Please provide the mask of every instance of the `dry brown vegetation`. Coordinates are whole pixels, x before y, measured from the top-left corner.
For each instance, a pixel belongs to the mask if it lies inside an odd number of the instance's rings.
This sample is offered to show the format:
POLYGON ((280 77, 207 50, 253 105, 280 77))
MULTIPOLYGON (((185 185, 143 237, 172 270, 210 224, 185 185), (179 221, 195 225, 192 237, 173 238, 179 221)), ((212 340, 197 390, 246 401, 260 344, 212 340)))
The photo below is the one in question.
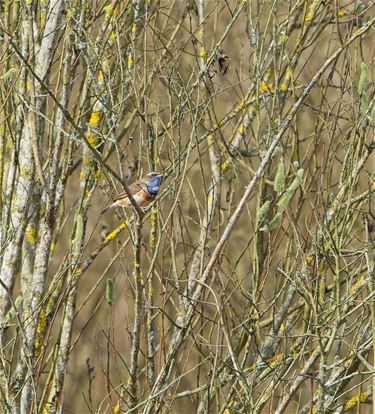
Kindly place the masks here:
POLYGON ((163 1, 3 0, 1 4, 0 130, 0 412, 9 413, 262 413, 373 413, 375 332, 374 273, 374 162, 375 90, 372 77, 374 57, 374 9, 372 1, 170 0, 163 1), (164 181, 156 202, 145 211, 137 208, 99 213, 112 197, 149 171, 164 172, 164 181))

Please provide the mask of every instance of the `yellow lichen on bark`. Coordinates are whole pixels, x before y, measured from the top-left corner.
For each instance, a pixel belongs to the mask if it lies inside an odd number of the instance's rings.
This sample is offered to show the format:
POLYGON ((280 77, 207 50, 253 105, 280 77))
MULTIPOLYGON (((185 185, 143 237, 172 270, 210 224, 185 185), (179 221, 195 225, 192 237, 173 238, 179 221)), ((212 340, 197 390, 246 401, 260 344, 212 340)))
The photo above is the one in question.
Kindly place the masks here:
POLYGON ((354 396, 349 400, 345 403, 344 410, 348 410, 360 404, 361 403, 365 403, 367 399, 367 395, 365 392, 361 392, 360 394, 354 396))
POLYGON ((38 227, 31 225, 27 227, 26 234, 26 240, 28 244, 32 245, 36 244, 39 240, 38 233, 38 227))
POLYGON ((128 222, 127 220, 125 221, 119 225, 120 226, 108 234, 105 238, 105 240, 109 241, 115 239, 120 232, 120 231, 124 229, 128 226, 128 222))

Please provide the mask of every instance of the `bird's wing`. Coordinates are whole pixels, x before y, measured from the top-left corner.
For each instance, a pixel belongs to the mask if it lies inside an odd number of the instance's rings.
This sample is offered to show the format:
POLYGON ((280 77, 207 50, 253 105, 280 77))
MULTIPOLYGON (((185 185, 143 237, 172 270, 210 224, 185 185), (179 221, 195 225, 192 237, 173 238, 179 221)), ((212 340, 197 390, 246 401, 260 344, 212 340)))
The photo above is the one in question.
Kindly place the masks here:
MULTIPOLYGON (((131 194, 134 195, 138 193, 140 191, 146 188, 146 184, 140 181, 137 181, 132 184, 128 186, 128 188, 131 194)), ((122 193, 118 194, 114 200, 115 201, 122 199, 129 197, 128 196, 126 192, 120 192, 122 193)))

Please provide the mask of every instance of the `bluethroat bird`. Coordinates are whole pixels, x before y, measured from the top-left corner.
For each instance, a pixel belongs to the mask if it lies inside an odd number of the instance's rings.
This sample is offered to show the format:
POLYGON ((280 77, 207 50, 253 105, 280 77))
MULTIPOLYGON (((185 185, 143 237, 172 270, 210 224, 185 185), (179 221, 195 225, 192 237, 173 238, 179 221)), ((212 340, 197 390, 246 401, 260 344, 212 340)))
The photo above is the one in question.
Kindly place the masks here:
MULTIPOLYGON (((144 177, 130 185, 128 188, 133 197, 135 202, 142 208, 146 207, 153 201, 154 201, 159 191, 163 175, 154 172, 150 172, 144 177)), ((126 192, 121 192, 115 199, 112 204, 111 204, 102 210, 101 214, 112 208, 120 206, 123 207, 131 207, 133 206, 126 192)))

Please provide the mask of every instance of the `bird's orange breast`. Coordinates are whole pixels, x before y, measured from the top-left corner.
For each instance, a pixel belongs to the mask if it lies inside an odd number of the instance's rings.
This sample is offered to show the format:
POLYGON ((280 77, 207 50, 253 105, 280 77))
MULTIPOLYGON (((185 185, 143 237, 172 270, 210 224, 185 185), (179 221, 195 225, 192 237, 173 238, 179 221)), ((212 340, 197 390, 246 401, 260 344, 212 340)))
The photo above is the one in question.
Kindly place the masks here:
MULTIPOLYGON (((149 205, 155 198, 155 197, 151 195, 146 191, 142 189, 133 195, 134 201, 141 207, 149 205)), ((116 201, 115 205, 117 205, 123 207, 132 207, 132 204, 130 200, 127 196, 124 197, 116 201)))
POLYGON ((150 202, 154 200, 155 198, 156 197, 151 195, 147 192, 149 191, 142 190, 142 195, 145 201, 150 202))

